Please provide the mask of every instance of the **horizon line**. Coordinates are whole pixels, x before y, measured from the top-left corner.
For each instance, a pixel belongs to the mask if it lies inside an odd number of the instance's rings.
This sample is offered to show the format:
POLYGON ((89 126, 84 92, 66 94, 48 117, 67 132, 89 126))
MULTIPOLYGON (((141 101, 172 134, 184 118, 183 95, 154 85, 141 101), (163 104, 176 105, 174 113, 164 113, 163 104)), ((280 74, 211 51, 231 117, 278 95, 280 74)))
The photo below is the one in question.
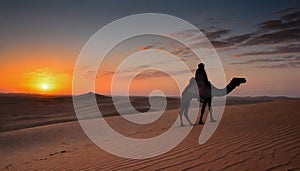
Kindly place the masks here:
MULTIPOLYGON (((0 95, 29 95, 46 96, 78 96, 87 94, 92 93, 99 95, 106 96, 108 96, 113 97, 109 94, 103 94, 95 92, 88 92, 80 94, 74 94, 76 95, 70 94, 54 94, 38 93, 34 93, 16 92, 0 92, 0 95)), ((300 98, 299 96, 295 96, 277 95, 242 95, 235 95, 231 96, 229 95, 226 97, 279 97, 296 98, 300 98)), ((181 95, 173 95, 165 96, 157 95, 153 97, 181 97, 181 95)), ((128 96, 130 97, 134 96, 137 97, 149 97, 148 95, 144 95, 135 94, 128 96)), ((117 95, 115 96, 127 97, 127 95, 117 95)))

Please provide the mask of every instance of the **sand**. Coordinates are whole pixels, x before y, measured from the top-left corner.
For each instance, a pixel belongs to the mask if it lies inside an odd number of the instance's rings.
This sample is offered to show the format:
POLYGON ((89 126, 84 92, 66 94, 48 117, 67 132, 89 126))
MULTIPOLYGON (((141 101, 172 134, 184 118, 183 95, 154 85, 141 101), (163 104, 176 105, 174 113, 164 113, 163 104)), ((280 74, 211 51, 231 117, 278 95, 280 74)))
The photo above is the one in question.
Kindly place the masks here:
MULTIPOLYGON (((50 117, 54 113, 47 113, 51 123, 44 120, 37 121, 32 125, 32 119, 24 118, 18 119, 15 127, 13 127, 13 121, 9 122, 13 117, 8 117, 0 116, 7 124, 2 127, 0 135, 0 147, 1 151, 0 156, 1 160, 0 165, 0 170, 82 170, 194 170, 300 170, 300 120, 299 113, 300 100, 280 100, 258 103, 226 106, 222 120, 214 135, 203 145, 198 145, 198 139, 203 126, 194 126, 192 130, 185 140, 172 150, 162 155, 144 160, 136 160, 120 158, 110 154, 101 149, 92 142, 84 133, 75 118, 71 108, 65 109, 54 108, 52 112, 57 112, 61 118, 56 120, 50 117)), ((170 108, 155 124, 139 125, 130 126, 130 123, 125 121, 119 116, 113 116, 104 118, 123 134, 135 138, 143 138, 152 137, 160 134, 167 130, 177 117, 179 110, 170 108)), ((2 110, 7 109, 6 113, 10 113, 8 107, 2 103, 2 110)))

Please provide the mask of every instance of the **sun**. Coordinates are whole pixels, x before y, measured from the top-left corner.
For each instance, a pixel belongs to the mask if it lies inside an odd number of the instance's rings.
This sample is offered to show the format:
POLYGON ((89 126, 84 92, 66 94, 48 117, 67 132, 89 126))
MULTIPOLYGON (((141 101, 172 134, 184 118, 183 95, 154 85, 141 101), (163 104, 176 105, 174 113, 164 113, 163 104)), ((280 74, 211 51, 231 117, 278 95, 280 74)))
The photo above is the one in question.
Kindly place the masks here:
POLYGON ((42 84, 41 87, 43 90, 48 90, 48 88, 49 88, 47 84, 42 84))

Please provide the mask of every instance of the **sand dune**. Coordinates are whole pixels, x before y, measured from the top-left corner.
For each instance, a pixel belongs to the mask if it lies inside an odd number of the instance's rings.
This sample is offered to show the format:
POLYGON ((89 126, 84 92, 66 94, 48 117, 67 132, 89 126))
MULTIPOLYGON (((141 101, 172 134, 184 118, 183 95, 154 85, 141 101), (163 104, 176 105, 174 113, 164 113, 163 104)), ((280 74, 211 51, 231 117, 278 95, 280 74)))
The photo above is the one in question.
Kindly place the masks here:
MULTIPOLYGON (((77 120, 74 110, 73 104, 71 96, 52 96, 12 94, 0 94, 0 105, 1 109, 0 118, 0 133, 3 132, 19 129, 29 128, 34 127, 64 122, 75 121, 77 120)), ((115 116, 119 115, 114 106, 111 97, 95 94, 99 107, 104 117, 115 116)), ((130 97, 131 103, 135 109, 140 112, 147 112, 150 108, 149 99, 145 97, 130 97)), ((178 108, 179 104, 179 98, 168 98, 168 103, 165 109, 171 109, 178 108)), ((94 96, 94 93, 90 93, 79 96, 85 98, 90 96, 94 96)), ((132 114, 137 112, 129 109, 123 113, 132 114)), ((164 99, 160 98, 152 97, 159 101, 164 99)), ((123 101, 121 96, 118 101, 123 101)), ((123 105, 129 105, 128 101, 123 105)), ((96 116, 90 116, 91 119, 96 116)))
MULTIPOLYGON (((66 170, 82 169, 91 170, 202 170, 300 170, 300 123, 299 110, 300 100, 284 100, 282 101, 274 101, 254 104, 236 105, 227 106, 221 122, 215 133, 209 141, 203 145, 198 144, 199 135, 203 126, 195 126, 186 139, 175 148, 169 152, 163 155, 143 160, 134 160, 119 158, 104 151, 91 142, 88 137, 84 134, 77 121, 59 123, 35 127, 2 132, 0 135, 0 147, 1 151, 0 156, 1 160, 0 169, 23 170, 35 169, 66 170)), ((123 134, 135 138, 145 138, 155 136, 167 130, 175 120, 178 114, 178 109, 171 109, 154 124, 138 125, 130 126, 130 123, 125 121, 119 116, 109 117, 105 119, 110 123, 116 125, 116 129, 121 130, 123 134)))
MULTIPOLYGON (((19 94, 0 94, 0 105, 1 109, 0 118, 0 133, 13 130, 28 128, 64 122, 75 121, 77 120, 75 113, 71 96, 51 96, 19 94)), ((101 95, 92 93, 88 93, 80 96, 80 97, 85 98, 91 96, 96 96, 100 111, 106 117, 119 115, 114 106, 111 97, 101 95)), ((260 97, 228 97, 227 100, 226 105, 251 104, 277 100, 287 100, 291 98, 283 97, 267 97, 264 96, 260 97)), ((147 112, 150 108, 149 98, 145 97, 130 97, 131 103, 135 109, 140 112, 147 112)), ((167 98, 168 102, 166 108, 167 110, 176 109, 180 106, 180 98, 167 98)), ((124 108, 126 114, 135 114, 134 110, 124 108)), ((159 102, 165 99, 157 97, 151 97, 159 102)), ((123 101, 124 97, 119 97, 119 101, 123 101)), ((90 116, 91 119, 96 116, 90 116)), ((127 101, 124 105, 128 105, 127 101)))

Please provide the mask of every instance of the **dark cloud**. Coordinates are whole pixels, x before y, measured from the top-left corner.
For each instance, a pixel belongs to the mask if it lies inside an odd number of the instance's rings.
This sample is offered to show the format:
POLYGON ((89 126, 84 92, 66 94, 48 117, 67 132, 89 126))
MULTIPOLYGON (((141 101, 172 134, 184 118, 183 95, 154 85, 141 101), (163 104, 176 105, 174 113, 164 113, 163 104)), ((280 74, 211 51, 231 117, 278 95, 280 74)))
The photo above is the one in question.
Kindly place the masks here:
MULTIPOLYGON (((170 40, 170 41, 163 44, 159 42, 156 42, 152 44, 145 46, 140 47, 140 50, 155 49, 164 50, 168 51, 172 54, 181 57, 193 57, 194 55, 189 48, 184 45, 174 41, 170 40)), ((209 26, 210 29, 206 28, 204 29, 200 29, 203 33, 211 42, 215 47, 216 48, 221 48, 226 47, 232 45, 230 44, 232 43, 219 40, 220 39, 229 34, 230 34, 231 30, 222 28, 210 27, 209 26)), ((175 38, 184 39, 192 43, 192 47, 194 48, 198 48, 203 46, 202 42, 204 37, 203 36, 198 34, 200 30, 196 29, 187 29, 189 30, 185 30, 168 35, 166 36, 172 39, 175 38)), ((229 40, 242 41, 240 40, 247 36, 248 35, 243 35, 245 36, 238 36, 231 39, 229 40)))
MULTIPOLYGON (((213 27, 213 30, 215 31, 209 31, 206 29, 200 29, 209 40, 214 47, 215 48, 217 49, 222 48, 230 48, 247 40, 251 38, 254 34, 255 33, 250 33, 239 35, 234 35, 229 37, 228 36, 229 34, 230 36, 231 30, 229 29, 222 29, 213 27), (226 36, 229 38, 225 38, 226 36)), ((197 41, 201 40, 201 37, 193 37, 190 35, 192 38, 189 40, 194 41, 196 42, 194 44, 193 42, 193 47, 198 48, 196 47, 201 47, 202 43, 197 41)))
POLYGON ((284 56, 286 57, 271 58, 253 59, 241 62, 236 62, 230 63, 233 65, 244 65, 255 64, 255 67, 260 68, 298 68, 300 67, 300 56, 284 56))
POLYGON ((279 64, 273 65, 259 65, 255 67, 257 68, 265 68, 278 69, 293 68, 300 68, 300 62, 288 62, 286 63, 279 64))
POLYGON ((235 62, 231 64, 257 64, 259 68, 284 68, 291 67, 296 68, 300 67, 299 63, 300 43, 300 9, 289 8, 278 12, 273 15, 278 18, 267 21, 261 23, 257 25, 256 31, 246 36, 247 38, 240 42, 239 47, 258 46, 264 45, 265 49, 260 51, 250 51, 235 55, 235 57, 253 57, 258 56, 265 57, 265 59, 251 59, 247 61, 241 62, 235 62), (277 57, 280 55, 284 56, 288 54, 291 56, 281 58, 277 57), (258 65, 262 63, 262 65, 258 65))
MULTIPOLYGON (((300 9, 288 8, 273 14, 275 18, 255 25, 256 30, 252 32, 238 35, 231 34, 231 30, 226 28, 209 27, 200 29, 206 36, 210 41, 215 48, 224 50, 232 48, 244 48, 250 46, 257 46, 266 45, 266 49, 262 51, 253 51, 237 54, 236 57, 248 56, 263 55, 269 55, 292 53, 296 54, 300 52, 299 48, 300 36, 300 9)), ((170 35, 170 37, 178 37, 189 40, 193 43, 191 48, 196 48, 203 47, 203 39, 197 36, 198 30, 190 29, 192 30, 186 30, 170 35)), ((189 49, 185 47, 177 44, 175 45, 171 44, 160 48, 168 51, 172 54, 181 57, 189 57, 194 56, 189 49)), ((142 50, 152 48, 158 45, 153 45, 151 46, 143 47, 142 50)), ((271 63, 274 60, 270 60, 271 63)))
MULTIPOLYGON (((208 34, 206 34, 208 37, 211 43, 214 47, 214 48, 218 49, 227 48, 232 48, 236 45, 241 43, 247 40, 252 36, 253 36, 253 33, 243 34, 241 35, 231 36, 227 38, 222 38, 225 36, 229 34, 230 32, 230 30, 226 29, 222 30, 220 30, 215 32, 211 32, 208 34)), ((200 43, 195 43, 194 42, 193 47, 199 47, 204 44, 200 43)))
POLYGON ((266 21, 257 25, 257 29, 255 33, 243 44, 242 43, 243 46, 258 45, 264 45, 280 43, 285 42, 295 42, 300 40, 300 10, 298 9, 286 9, 276 13, 277 19, 273 19, 268 21, 266 21))
POLYGON ((199 33, 199 30, 193 29, 187 29, 189 30, 185 30, 174 33, 169 35, 170 39, 171 38, 175 37, 185 39, 189 39, 193 37, 198 33, 199 33))
POLYGON ((175 48, 175 50, 169 52, 172 54, 179 57, 189 57, 193 56, 193 52, 189 49, 191 48, 186 47, 182 48, 183 47, 179 47, 175 48))
MULTIPOLYGON (((207 28, 200 29, 210 41, 215 48, 218 49, 243 48, 248 49, 247 47, 252 46, 251 48, 257 46, 265 47, 265 49, 261 51, 250 51, 235 55, 238 57, 251 57, 260 55, 266 58, 260 59, 252 59, 242 62, 236 62, 231 64, 263 64, 258 67, 272 67, 276 68, 299 67, 299 57, 295 57, 300 53, 300 9, 288 8, 273 14, 274 18, 268 21, 257 24, 254 31, 243 34, 236 35, 232 34, 231 30, 226 28, 207 27, 207 28), (284 57, 280 58, 276 57, 281 54, 283 56, 288 54, 291 57, 284 57), (271 65, 265 65, 267 64, 273 64, 271 65)), ((183 38, 192 42, 192 48, 198 48, 203 46, 203 39, 197 36, 198 30, 184 30, 186 31, 179 32, 172 35, 169 37, 178 37, 183 38)), ((193 56, 188 48, 177 45, 173 45, 163 48, 171 53, 171 54, 182 57, 189 57, 193 56)), ((161 73, 152 72, 149 76, 162 76, 161 73)))
POLYGON ((236 62, 230 63, 234 65, 247 64, 262 63, 278 62, 287 61, 284 59, 271 59, 265 58, 267 59, 253 59, 246 61, 240 62, 236 62))
POLYGON ((273 30, 281 29, 283 28, 282 21, 280 20, 271 20, 269 21, 268 21, 261 23, 257 25, 260 29, 264 29, 268 30, 275 29, 273 30))
POLYGON ((300 16, 300 10, 298 9, 292 9, 288 10, 285 14, 280 17, 282 19, 280 20, 287 21, 294 21, 299 20, 300 16))
POLYGON ((239 35, 230 37, 224 40, 226 41, 228 45, 233 45, 241 43, 245 41, 246 40, 248 40, 252 35, 253 37, 253 33, 249 33, 247 34, 239 35))
POLYGON ((229 47, 232 45, 230 42, 222 41, 213 40, 212 42, 211 40, 211 44, 215 47, 213 48, 217 48, 216 49, 229 47))
POLYGON ((278 19, 268 21, 258 24, 258 29, 263 29, 261 30, 268 31, 281 29, 285 30, 283 29, 299 28, 300 26, 300 10, 298 9, 293 8, 290 8, 283 10, 276 13, 274 14, 276 15, 278 19))
POLYGON ((206 36, 210 41, 218 39, 224 36, 225 35, 229 34, 231 31, 232 30, 226 29, 217 29, 219 30, 209 32, 209 31, 202 29, 201 30, 206 36))
MULTIPOLYGON (((203 33, 210 41, 215 40, 221 38, 226 35, 227 35, 232 31, 228 29, 217 28, 213 27, 212 29, 204 28, 206 29, 200 29, 203 33)), ((185 39, 190 39, 188 40, 196 41, 203 38, 200 36, 201 37, 194 36, 197 35, 199 32, 199 30, 191 29, 190 30, 186 30, 175 33, 170 35, 171 39, 173 37, 177 37, 185 39)))
POLYGON ((260 51, 248 52, 236 55, 234 56, 237 57, 249 56, 262 55, 270 55, 281 54, 292 53, 296 53, 294 54, 300 53, 300 44, 292 44, 290 45, 282 46, 271 48, 268 50, 264 51, 260 51))
POLYGON ((267 45, 280 43, 287 42, 295 42, 300 40, 300 28, 292 28, 294 29, 289 29, 281 30, 276 32, 263 34, 252 37, 243 44, 242 45, 242 46, 259 45, 267 45))
POLYGON ((287 9, 276 13, 277 19, 274 19, 260 23, 256 25, 256 29, 255 32, 238 35, 233 35, 227 38, 222 38, 226 35, 230 33, 230 30, 224 29, 217 31, 212 32, 208 32, 204 30, 203 31, 210 40, 215 47, 216 48, 233 48, 234 46, 241 47, 251 46, 258 45, 272 45, 276 44, 289 42, 290 43, 298 42, 300 39, 300 9, 287 9))
POLYGON ((259 27, 259 29, 268 31, 273 30, 284 30, 288 28, 299 28, 300 22, 299 18, 298 20, 292 21, 273 20, 262 23, 258 25, 259 27))
POLYGON ((287 28, 299 28, 300 24, 300 12, 297 12, 281 17, 281 19, 267 21, 259 24, 257 25, 259 29, 266 30, 279 30, 283 29, 283 30, 287 28))
POLYGON ((280 17, 293 13, 297 12, 298 11, 300 10, 296 8, 286 8, 284 9, 274 13, 275 16, 280 17))
POLYGON ((253 32, 240 35, 234 35, 227 38, 222 38, 230 33, 230 29, 224 29, 212 32, 208 32, 204 30, 203 31, 209 39, 215 48, 228 48, 236 46, 244 47, 248 46, 259 45, 266 45, 282 43, 287 42, 296 42, 300 40, 300 10, 296 11, 295 9, 288 12, 287 11, 281 16, 277 19, 270 20, 256 25, 257 29, 253 32))
MULTIPOLYGON (((211 44, 215 47, 214 48, 218 49, 227 48, 231 48, 235 45, 245 41, 245 40, 249 39, 252 35, 253 34, 245 34, 243 35, 233 36, 226 39, 221 40, 215 39, 210 40, 211 44)), ((195 43, 191 46, 196 47, 201 47, 202 43, 195 43)), ((219 37, 223 37, 219 34, 216 34, 215 38, 219 37)), ((228 34, 227 32, 226 34, 228 34)))

